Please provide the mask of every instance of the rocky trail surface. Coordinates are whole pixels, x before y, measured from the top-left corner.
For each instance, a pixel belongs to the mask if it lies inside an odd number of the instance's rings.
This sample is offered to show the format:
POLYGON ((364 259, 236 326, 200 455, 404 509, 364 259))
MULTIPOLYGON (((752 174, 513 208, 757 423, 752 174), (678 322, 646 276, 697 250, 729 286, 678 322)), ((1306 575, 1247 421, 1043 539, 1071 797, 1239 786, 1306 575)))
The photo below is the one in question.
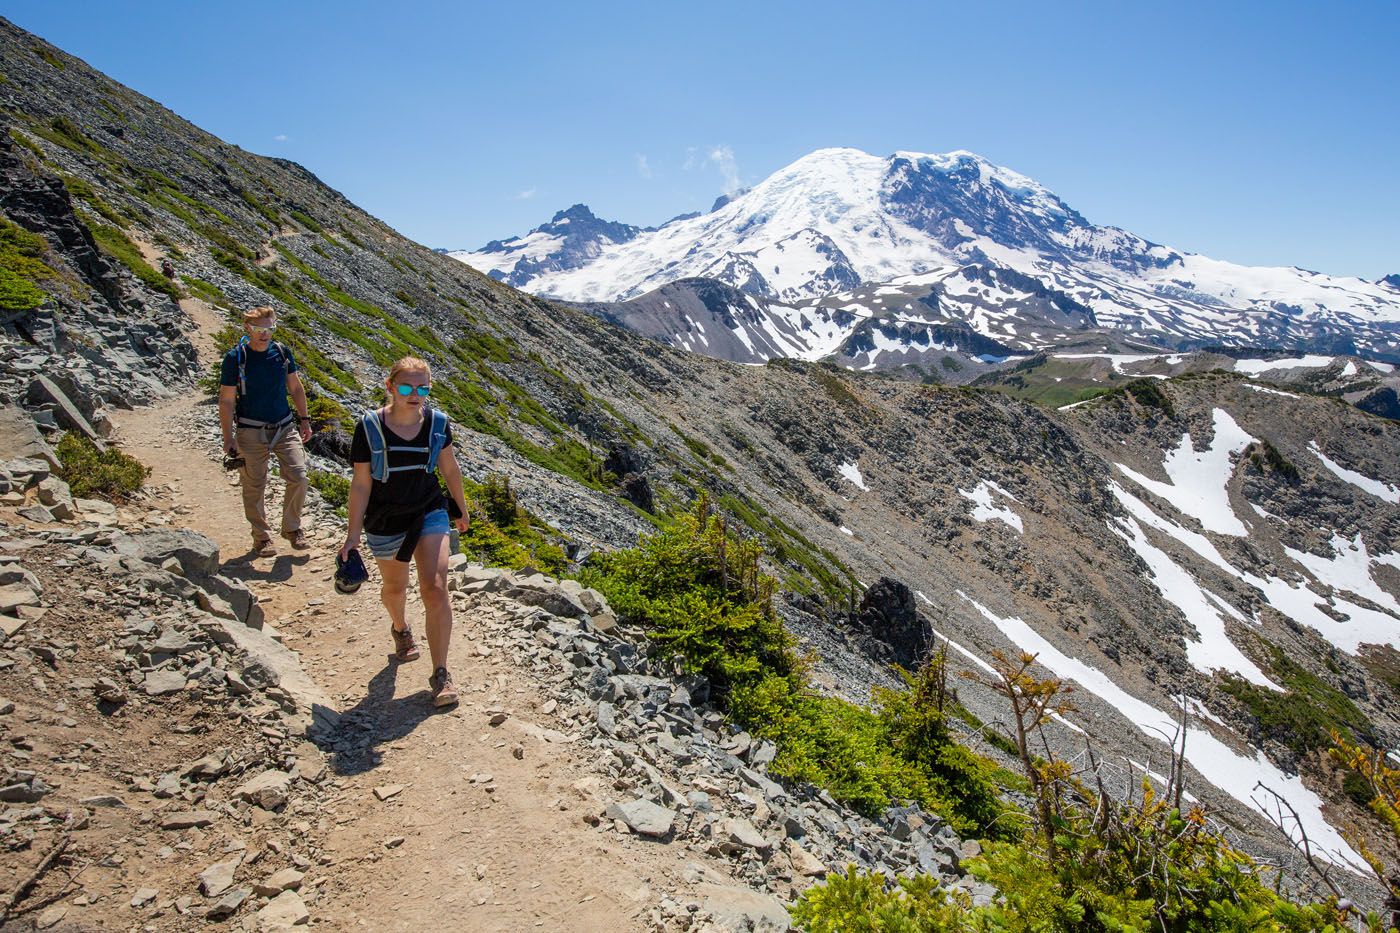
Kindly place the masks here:
MULTIPOLYGON (((352 597, 334 593, 331 575, 344 524, 313 495, 305 516, 312 549, 254 558, 233 477, 218 469, 216 413, 208 400, 191 393, 119 415, 116 439, 153 470, 140 500, 120 507, 71 497, 41 459, 4 463, 10 490, 0 514, 0 569, 5 585, 0 673, 0 755, 4 757, 0 849, 7 921, 19 929, 280 929, 310 923, 332 928, 518 930, 786 930, 784 903, 835 865, 937 872, 979 898, 991 895, 958 874, 959 859, 976 852, 926 812, 893 809, 872 823, 810 788, 784 789, 764 773, 775 749, 734 730, 705 702, 707 686, 647 657, 644 639, 619 627, 600 595, 564 581, 454 563, 452 668, 464 701, 450 712, 433 711, 427 699, 428 660, 396 664, 373 580, 352 597)), ((184 308, 201 329, 194 341, 207 361, 216 318, 204 308, 184 308)), ((410 593, 410 621, 421 620, 421 603, 410 593)))

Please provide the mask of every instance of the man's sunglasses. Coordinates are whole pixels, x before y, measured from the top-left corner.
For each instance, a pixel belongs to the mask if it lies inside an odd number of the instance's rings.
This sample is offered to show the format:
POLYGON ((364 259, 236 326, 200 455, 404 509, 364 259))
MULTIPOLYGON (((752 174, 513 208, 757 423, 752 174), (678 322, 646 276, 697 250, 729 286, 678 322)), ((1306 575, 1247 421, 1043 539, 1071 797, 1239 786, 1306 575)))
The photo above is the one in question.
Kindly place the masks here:
POLYGON ((430 386, 426 385, 418 386, 414 386, 406 384, 397 384, 396 389, 397 393, 401 396, 407 397, 415 393, 421 397, 427 397, 430 393, 430 386))
POLYGON ((248 328, 249 333, 253 336, 263 337, 270 336, 276 328, 272 327, 250 326, 248 328))

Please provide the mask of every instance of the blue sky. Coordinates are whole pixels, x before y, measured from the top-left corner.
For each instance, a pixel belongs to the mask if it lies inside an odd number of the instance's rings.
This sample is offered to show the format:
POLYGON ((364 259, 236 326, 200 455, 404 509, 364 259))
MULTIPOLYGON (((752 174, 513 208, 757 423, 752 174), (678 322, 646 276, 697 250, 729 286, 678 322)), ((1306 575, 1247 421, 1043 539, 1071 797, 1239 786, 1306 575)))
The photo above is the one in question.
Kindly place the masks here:
POLYGON ((239 2, 8 0, 0 13, 230 142, 256 152, 294 159, 398 230, 430 246, 467 247, 525 231, 571 203, 586 202, 602 217, 645 225, 708 206, 728 183, 751 184, 817 147, 850 146, 876 153, 970 149, 1046 184, 1085 216, 1176 247, 1242 263, 1287 265, 1372 278, 1400 271, 1400 59, 1392 45, 1400 29, 1400 3, 984 3, 802 2, 495 3, 239 2))

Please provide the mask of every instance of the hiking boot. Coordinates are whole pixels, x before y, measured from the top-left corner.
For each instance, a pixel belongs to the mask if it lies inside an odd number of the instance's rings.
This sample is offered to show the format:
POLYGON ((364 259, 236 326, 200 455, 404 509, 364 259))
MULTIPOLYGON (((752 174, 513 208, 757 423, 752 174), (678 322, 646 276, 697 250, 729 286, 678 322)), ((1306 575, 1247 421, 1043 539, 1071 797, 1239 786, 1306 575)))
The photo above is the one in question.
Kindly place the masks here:
POLYGON ((284 535, 294 549, 299 550, 305 550, 310 548, 309 542, 303 531, 299 529, 284 535))
POLYGON ((391 625, 391 634, 394 642, 396 659, 401 662, 409 662, 420 658, 420 652, 412 631, 407 627, 402 631, 395 629, 391 625))
POLYGON ((273 557, 277 553, 275 545, 271 539, 255 539, 253 543, 253 551, 255 556, 260 557, 273 557))
POLYGON ((459 699, 457 691, 452 681, 451 676, 445 668, 440 667, 435 670, 430 679, 431 700, 435 707, 444 707, 456 705, 459 699))

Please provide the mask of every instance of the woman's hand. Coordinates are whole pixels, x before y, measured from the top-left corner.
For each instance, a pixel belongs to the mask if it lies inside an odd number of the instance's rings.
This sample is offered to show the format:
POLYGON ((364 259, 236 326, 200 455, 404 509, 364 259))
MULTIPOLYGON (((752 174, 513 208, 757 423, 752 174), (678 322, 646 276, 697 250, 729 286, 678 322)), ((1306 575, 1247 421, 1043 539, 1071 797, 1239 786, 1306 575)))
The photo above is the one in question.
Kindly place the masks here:
POLYGON ((453 519, 453 523, 459 533, 464 534, 468 532, 470 527, 470 520, 465 516, 464 516, 453 519))
POLYGON ((341 561, 348 560, 349 553, 357 547, 358 542, 348 536, 344 543, 340 549, 338 555, 341 561))

